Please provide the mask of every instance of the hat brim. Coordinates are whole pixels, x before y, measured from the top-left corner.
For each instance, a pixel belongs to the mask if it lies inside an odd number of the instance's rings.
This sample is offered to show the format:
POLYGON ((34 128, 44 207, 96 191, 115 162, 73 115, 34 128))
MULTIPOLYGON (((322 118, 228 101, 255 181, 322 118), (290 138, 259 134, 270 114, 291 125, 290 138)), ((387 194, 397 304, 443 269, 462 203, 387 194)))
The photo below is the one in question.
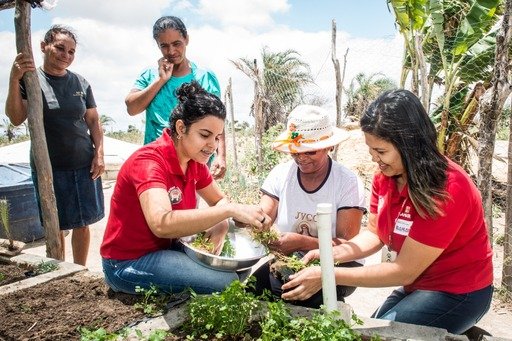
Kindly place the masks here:
POLYGON ((319 141, 308 143, 300 143, 300 145, 296 145, 286 141, 288 141, 289 132, 285 131, 280 134, 272 144, 272 149, 282 152, 290 154, 291 153, 301 153, 311 151, 319 150, 334 146, 346 140, 349 136, 348 132, 342 129, 336 127, 332 127, 332 135, 328 138, 319 141))

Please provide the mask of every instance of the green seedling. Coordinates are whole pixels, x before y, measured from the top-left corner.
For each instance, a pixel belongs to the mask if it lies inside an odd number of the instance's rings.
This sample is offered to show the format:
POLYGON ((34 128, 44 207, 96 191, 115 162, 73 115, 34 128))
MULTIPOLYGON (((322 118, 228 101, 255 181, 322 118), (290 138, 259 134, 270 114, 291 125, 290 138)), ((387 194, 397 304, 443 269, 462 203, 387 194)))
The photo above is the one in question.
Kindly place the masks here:
POLYGON ((109 332, 103 328, 93 329, 89 329, 85 327, 78 327, 78 331, 80 334, 80 341, 113 341, 126 338, 129 332, 127 328, 123 328, 120 332, 109 332))
POLYGON ((194 240, 191 244, 192 247, 199 250, 204 251, 213 255, 215 247, 213 243, 206 237, 206 233, 204 231, 197 234, 195 239, 194 240))
POLYGON ((172 333, 165 330, 159 329, 153 330, 146 338, 143 334, 141 330, 137 329, 136 328, 135 332, 137 336, 138 340, 151 341, 162 341, 166 340, 167 336, 173 336, 173 334, 172 333))
POLYGON ((147 315, 152 317, 160 315, 165 311, 165 306, 167 299, 167 295, 159 293, 157 286, 151 285, 149 289, 146 289, 136 285, 135 292, 142 295, 142 301, 134 305, 134 308, 142 312, 147 315))
POLYGON ((37 266, 35 270, 37 274, 42 274, 54 271, 58 269, 59 268, 58 264, 55 263, 50 261, 41 261, 37 266))
POLYGON ((226 235, 222 250, 220 254, 220 256, 233 258, 234 257, 236 252, 235 248, 232 243, 228 236, 226 235))
POLYGON ((248 285, 252 285, 251 280, 247 285, 239 281, 234 281, 221 293, 214 293, 211 295, 198 295, 192 292, 192 299, 188 306, 189 321, 183 325, 183 330, 189 334, 188 339, 200 338, 205 340, 220 339, 238 339, 244 335, 248 330, 250 326, 249 322, 252 315, 258 305, 258 300, 253 294, 246 291, 248 285))
POLYGON ((14 243, 11 232, 10 227, 10 217, 9 215, 10 205, 7 199, 3 198, 5 199, 0 199, 0 220, 1 222, 6 236, 9 241, 9 244, 8 249, 11 251, 15 250, 14 243))
POLYGON ((264 231, 260 231, 252 230, 251 234, 253 239, 254 240, 259 243, 263 245, 268 249, 270 245, 274 242, 278 241, 280 237, 279 232, 275 229, 271 228, 271 229, 264 231))
POLYGON ((352 315, 352 326, 340 318, 339 311, 327 312, 321 309, 313 313, 312 317, 292 317, 289 309, 285 306, 284 302, 279 300, 274 302, 268 302, 268 310, 264 317, 260 323, 261 331, 261 335, 259 339, 263 341, 306 340, 351 340, 362 340, 361 335, 352 329, 353 325, 363 323, 356 315, 352 315))

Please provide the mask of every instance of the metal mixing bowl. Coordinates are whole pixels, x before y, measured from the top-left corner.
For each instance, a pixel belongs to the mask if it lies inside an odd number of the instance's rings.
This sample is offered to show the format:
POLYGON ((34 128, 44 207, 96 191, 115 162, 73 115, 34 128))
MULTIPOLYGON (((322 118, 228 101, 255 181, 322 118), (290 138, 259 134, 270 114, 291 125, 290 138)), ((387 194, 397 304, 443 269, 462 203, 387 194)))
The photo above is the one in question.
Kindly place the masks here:
POLYGON ((235 255, 232 257, 217 256, 195 248, 190 245, 196 236, 183 238, 180 240, 184 247, 185 253, 192 259, 199 262, 208 267, 216 269, 225 270, 236 271, 248 269, 255 264, 262 258, 268 254, 267 249, 261 244, 253 240, 249 233, 244 229, 233 229, 227 234, 235 250, 235 255))

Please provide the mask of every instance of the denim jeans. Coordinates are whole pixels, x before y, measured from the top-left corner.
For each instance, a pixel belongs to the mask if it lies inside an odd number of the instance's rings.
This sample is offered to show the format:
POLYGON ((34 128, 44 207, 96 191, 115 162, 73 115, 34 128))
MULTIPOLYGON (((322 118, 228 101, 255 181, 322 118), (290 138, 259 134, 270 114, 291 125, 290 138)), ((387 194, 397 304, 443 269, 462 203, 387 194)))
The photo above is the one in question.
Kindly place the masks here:
POLYGON ((476 324, 484 315, 489 310, 492 298, 493 290, 492 286, 491 286, 472 292, 464 294, 451 294, 437 291, 417 290, 410 293, 406 293, 403 288, 395 289, 392 293, 380 307, 373 313, 372 317, 382 319, 406 323, 436 327, 445 329, 449 332, 455 334, 461 334, 476 324))
POLYGON ((190 289, 199 294, 209 294, 213 292, 219 292, 223 290, 234 280, 239 280, 238 274, 233 271, 227 271, 215 270, 202 265, 191 259, 183 251, 170 249, 153 252, 134 260, 116 260, 103 258, 102 263, 106 282, 114 291, 135 294, 135 288, 138 286, 142 288, 148 289, 152 286, 156 286, 160 292, 173 293, 177 293, 190 289))

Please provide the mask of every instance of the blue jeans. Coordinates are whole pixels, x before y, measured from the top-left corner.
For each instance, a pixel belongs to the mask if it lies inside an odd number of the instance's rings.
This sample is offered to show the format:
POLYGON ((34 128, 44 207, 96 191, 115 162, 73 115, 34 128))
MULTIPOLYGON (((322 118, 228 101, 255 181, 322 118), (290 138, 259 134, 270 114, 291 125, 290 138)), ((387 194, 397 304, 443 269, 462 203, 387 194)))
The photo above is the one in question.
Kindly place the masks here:
POLYGON ((402 287, 393 291, 391 295, 387 297, 386 301, 373 313, 372 317, 382 319, 412 324, 436 327, 445 329, 449 332, 455 334, 461 334, 476 324, 484 315, 489 310, 493 293, 493 286, 489 286, 485 288, 465 294, 451 294, 437 291, 417 290, 407 294, 402 287))
POLYGON ((106 282, 114 291, 135 294, 135 288, 138 286, 142 288, 148 289, 152 286, 156 286, 159 292, 172 293, 178 293, 190 288, 195 292, 199 294, 209 294, 213 292, 219 292, 223 290, 234 280, 239 280, 238 273, 231 271, 227 271, 215 270, 202 265, 191 259, 183 251, 167 249, 154 252, 133 260, 116 260, 103 258, 102 263, 106 282))

